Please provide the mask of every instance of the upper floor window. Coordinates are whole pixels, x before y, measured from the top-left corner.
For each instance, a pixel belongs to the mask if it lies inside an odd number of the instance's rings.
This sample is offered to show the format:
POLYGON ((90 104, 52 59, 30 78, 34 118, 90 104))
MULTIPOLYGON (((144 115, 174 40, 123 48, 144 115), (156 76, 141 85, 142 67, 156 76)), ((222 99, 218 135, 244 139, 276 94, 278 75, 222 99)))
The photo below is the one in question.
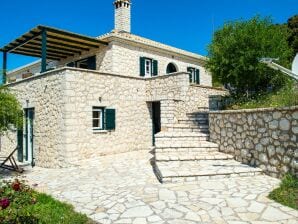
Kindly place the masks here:
POLYGON ((169 63, 167 67, 166 72, 168 74, 177 72, 178 70, 175 64, 171 63, 169 63))
POLYGON ((96 70, 96 56, 93 56, 86 58, 74 61, 75 62, 71 62, 66 65, 69 67, 73 67, 87 69, 92 70, 96 70))
POLYGON ((148 59, 145 59, 145 76, 147 76, 147 77, 152 75, 152 60, 148 59))
POLYGON ((189 76, 190 83, 200 84, 200 70, 192 67, 188 67, 187 70, 190 73, 189 76))
POLYGON ((158 75, 158 62, 157 60, 149 59, 151 58, 140 57, 140 76, 147 77, 149 77, 158 75))

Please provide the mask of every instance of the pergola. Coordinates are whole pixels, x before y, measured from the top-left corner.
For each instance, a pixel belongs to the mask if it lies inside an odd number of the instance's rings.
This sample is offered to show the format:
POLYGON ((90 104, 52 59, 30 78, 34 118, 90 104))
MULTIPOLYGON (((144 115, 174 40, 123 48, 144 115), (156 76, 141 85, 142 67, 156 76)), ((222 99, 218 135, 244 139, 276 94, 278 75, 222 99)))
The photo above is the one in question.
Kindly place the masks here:
POLYGON ((82 52, 91 50, 92 49, 98 48, 102 45, 108 45, 108 43, 95 38, 82 35, 58 29, 50 27, 44 26, 39 25, 31 30, 20 37, 16 39, 0 49, 3 53, 3 83, 7 82, 6 81, 7 67, 7 54, 10 53, 29 56, 37 57, 41 57, 41 73, 46 71, 46 63, 47 59, 59 61, 68 57, 82 54, 82 52))

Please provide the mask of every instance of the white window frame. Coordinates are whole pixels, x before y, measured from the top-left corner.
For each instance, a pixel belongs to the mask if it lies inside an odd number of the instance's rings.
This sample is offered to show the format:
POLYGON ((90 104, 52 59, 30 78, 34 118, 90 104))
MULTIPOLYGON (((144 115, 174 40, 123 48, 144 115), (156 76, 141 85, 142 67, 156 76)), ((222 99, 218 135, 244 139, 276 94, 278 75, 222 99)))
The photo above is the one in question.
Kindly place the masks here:
POLYGON ((145 66, 145 77, 151 77, 152 75, 152 60, 150 59, 145 59, 145 64, 144 62, 145 66))
POLYGON ((102 130, 104 129, 103 124, 103 120, 104 116, 103 118, 104 112, 104 108, 100 107, 93 107, 92 110, 92 128, 94 131, 98 130, 102 130), (100 120, 99 125, 98 127, 94 127, 93 125, 93 121, 96 120, 100 120), (100 112, 99 118, 94 118, 93 116, 93 112, 100 112))

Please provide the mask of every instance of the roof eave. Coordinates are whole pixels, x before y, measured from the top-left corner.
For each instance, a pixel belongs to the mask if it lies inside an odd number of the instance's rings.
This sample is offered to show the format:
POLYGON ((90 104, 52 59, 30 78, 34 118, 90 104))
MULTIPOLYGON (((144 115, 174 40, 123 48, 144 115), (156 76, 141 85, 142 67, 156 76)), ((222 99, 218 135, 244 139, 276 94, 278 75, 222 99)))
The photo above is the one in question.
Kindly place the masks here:
MULTIPOLYGON (((209 59, 209 58, 195 53, 186 51, 182 49, 177 48, 177 50, 182 51, 184 51, 183 52, 178 52, 174 50, 167 49, 162 47, 155 46, 150 44, 143 43, 135 40, 133 40, 115 35, 112 34, 108 36, 102 36, 101 39, 108 42, 117 41, 122 41, 132 43, 136 45, 139 45, 149 47, 156 49, 161 50, 165 52, 170 53, 177 55, 182 55, 185 57, 197 60, 199 60, 203 63, 206 63, 209 59)), ((169 46, 171 48, 175 48, 170 46, 169 46)))

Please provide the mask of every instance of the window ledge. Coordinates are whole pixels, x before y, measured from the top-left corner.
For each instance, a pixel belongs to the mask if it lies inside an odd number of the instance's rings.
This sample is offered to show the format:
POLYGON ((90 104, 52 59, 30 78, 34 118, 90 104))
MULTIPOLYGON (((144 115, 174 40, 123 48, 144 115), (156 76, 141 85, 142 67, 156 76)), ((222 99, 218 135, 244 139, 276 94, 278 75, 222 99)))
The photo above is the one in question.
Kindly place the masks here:
POLYGON ((93 130, 93 133, 108 133, 110 131, 106 130, 93 130))

